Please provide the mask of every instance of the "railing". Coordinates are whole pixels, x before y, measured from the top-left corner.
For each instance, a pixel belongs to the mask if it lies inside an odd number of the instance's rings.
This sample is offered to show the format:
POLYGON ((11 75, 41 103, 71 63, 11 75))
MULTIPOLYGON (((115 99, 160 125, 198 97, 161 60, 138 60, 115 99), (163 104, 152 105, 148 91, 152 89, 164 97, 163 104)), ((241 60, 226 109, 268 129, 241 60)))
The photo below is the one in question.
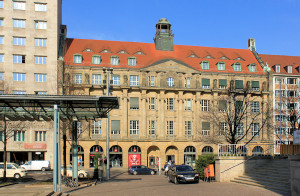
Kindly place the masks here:
POLYGON ((278 148, 272 144, 250 144, 246 145, 240 144, 218 144, 218 156, 244 156, 263 155, 273 155, 274 149, 278 148))

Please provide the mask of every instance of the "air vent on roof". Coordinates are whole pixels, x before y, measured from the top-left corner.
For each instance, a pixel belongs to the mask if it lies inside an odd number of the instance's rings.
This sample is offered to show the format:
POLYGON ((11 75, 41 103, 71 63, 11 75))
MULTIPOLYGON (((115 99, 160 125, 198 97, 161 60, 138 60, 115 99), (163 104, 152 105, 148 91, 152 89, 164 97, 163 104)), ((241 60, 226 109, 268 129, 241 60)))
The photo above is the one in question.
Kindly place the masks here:
POLYGON ((102 53, 109 53, 111 52, 107 49, 105 49, 100 52, 102 53))
POLYGON ((84 52, 94 52, 89 48, 88 48, 83 51, 84 52))
POLYGON ((145 54, 141 51, 139 51, 134 54, 138 55, 143 55, 145 54))
POLYGON ((193 58, 199 58, 197 55, 193 54, 192 54, 188 57, 193 58))
POLYGON ((229 60, 230 59, 225 56, 223 56, 219 59, 225 60, 229 60))
POLYGON ((209 59, 213 59, 213 57, 209 55, 205 56, 207 57, 203 57, 209 59))
POLYGON ((121 54, 129 54, 124 50, 122 50, 117 53, 121 54))

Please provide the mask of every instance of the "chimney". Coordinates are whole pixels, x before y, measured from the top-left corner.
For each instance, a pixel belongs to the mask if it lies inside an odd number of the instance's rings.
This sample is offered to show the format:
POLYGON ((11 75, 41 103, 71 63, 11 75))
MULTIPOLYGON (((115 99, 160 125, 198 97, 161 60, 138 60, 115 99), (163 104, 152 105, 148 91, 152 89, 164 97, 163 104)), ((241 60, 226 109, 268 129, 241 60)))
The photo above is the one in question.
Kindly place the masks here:
POLYGON ((254 51, 256 51, 255 40, 254 38, 249 38, 248 41, 248 49, 253 52, 254 51))

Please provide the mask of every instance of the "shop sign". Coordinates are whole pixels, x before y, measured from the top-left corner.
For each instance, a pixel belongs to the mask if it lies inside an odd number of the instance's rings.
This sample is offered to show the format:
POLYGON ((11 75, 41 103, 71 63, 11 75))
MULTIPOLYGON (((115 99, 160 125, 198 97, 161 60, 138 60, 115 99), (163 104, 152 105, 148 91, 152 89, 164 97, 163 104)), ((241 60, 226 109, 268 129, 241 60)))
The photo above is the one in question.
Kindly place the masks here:
POLYGON ((293 144, 300 144, 300 130, 298 130, 294 131, 293 135, 294 133, 293 138, 293 144))
POLYGON ((44 143, 24 143, 24 148, 27 149, 46 149, 47 147, 48 146, 44 143))
POLYGON ((141 163, 141 154, 129 154, 128 157, 128 163, 129 167, 133 165, 140 165, 141 163))

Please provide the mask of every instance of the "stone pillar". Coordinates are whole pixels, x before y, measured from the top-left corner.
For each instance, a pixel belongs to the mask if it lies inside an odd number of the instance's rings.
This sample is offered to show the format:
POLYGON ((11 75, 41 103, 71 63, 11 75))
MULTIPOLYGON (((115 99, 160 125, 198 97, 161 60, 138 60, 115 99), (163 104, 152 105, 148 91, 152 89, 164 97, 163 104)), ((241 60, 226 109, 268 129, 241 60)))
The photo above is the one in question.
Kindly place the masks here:
POLYGON ((129 138, 128 127, 128 90, 126 89, 123 90, 123 95, 122 97, 123 101, 122 108, 123 112, 123 116, 121 121, 121 125, 120 126, 121 132, 120 134, 121 138, 129 138))
POLYGON ((159 115, 158 125, 160 125, 159 128, 158 133, 158 137, 163 138, 165 138, 166 133, 165 132, 165 103, 164 105, 165 101, 165 97, 164 95, 165 91, 160 91, 159 100, 160 103, 159 104, 158 115, 159 115))
POLYGON ((90 149, 86 148, 86 150, 84 150, 84 156, 83 154, 84 158, 84 169, 89 169, 90 167, 90 156, 89 158, 90 149))
POLYGON ((201 97, 200 92, 197 92, 195 99, 195 103, 193 109, 194 107, 195 114, 194 125, 195 129, 194 136, 198 139, 200 136, 201 138, 200 122, 200 116, 201 110, 200 105, 201 97))
POLYGON ((123 152, 122 157, 123 155, 122 159, 123 163, 123 168, 127 169, 128 167, 128 152, 128 148, 126 148, 127 149, 126 151, 125 148, 124 148, 123 147, 123 151, 122 154, 123 152))
POLYGON ((141 165, 148 165, 148 159, 147 152, 147 148, 141 148, 141 165))
POLYGON ((299 196, 300 194, 300 185, 299 187, 300 181, 300 155, 295 155, 293 156, 289 156, 290 164, 290 171, 291 177, 290 175, 291 183, 291 195, 294 196, 299 196))
POLYGON ((178 100, 178 110, 177 114, 178 118, 177 123, 177 131, 176 135, 178 135, 178 138, 184 138, 184 131, 185 131, 184 129, 185 125, 184 127, 183 114, 183 92, 181 91, 179 91, 178 100))
POLYGON ((32 159, 32 152, 28 152, 28 161, 31 161, 32 159))
POLYGON ((142 101, 141 105, 141 109, 142 113, 140 114, 142 114, 140 120, 141 118, 141 123, 140 128, 141 138, 146 138, 147 136, 147 113, 146 115, 147 109, 147 105, 145 104, 147 104, 146 100, 147 98, 146 94, 146 90, 143 90, 142 92, 141 103, 142 101))

